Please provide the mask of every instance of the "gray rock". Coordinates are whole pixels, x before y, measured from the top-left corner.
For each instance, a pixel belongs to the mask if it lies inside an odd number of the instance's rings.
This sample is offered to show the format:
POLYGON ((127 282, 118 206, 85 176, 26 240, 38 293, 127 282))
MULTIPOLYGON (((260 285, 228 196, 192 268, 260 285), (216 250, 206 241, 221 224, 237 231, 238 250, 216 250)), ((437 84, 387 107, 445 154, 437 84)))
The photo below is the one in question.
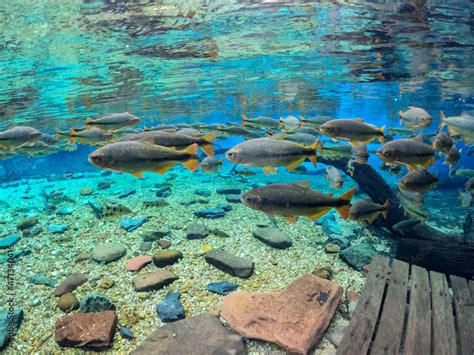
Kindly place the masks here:
POLYGON ((230 195, 234 195, 242 193, 240 188, 220 188, 215 191, 219 194, 230 195))
POLYGON ((341 251, 341 255, 342 259, 355 269, 361 271, 363 268, 363 266, 368 264, 371 262, 372 258, 376 252, 373 247, 366 243, 362 243, 355 245, 351 246, 341 251))
POLYGON ((169 354, 194 354, 192 355, 226 354, 243 355, 247 353, 245 344, 242 337, 226 329, 217 318, 208 313, 204 313, 194 317, 166 324, 165 326, 159 328, 146 338, 131 354, 136 355, 169 354))
POLYGON ((20 326, 23 319, 23 309, 16 309, 10 314, 6 311, 0 311, 0 349, 3 349, 8 343, 10 341, 9 336, 16 334, 20 326))
POLYGON ((227 195, 226 197, 226 201, 230 203, 241 203, 241 195, 235 194, 237 195, 227 195))
POLYGON ((151 250, 152 246, 152 242, 146 241, 147 242, 142 242, 139 247, 139 250, 142 251, 147 251, 151 250))
POLYGON ((211 196, 211 191, 205 188, 198 188, 200 189, 196 189, 194 193, 197 195, 205 197, 207 197, 211 196))
POLYGON ((190 197, 189 198, 185 198, 183 199, 179 202, 181 205, 188 206, 196 203, 197 201, 197 199, 190 197))
POLYGON ((202 239, 208 236, 210 232, 209 228, 205 225, 197 223, 193 223, 189 225, 188 226, 186 231, 187 239, 202 239))
POLYGON ((127 251, 125 246, 121 244, 117 243, 107 243, 96 246, 93 250, 92 253, 92 259, 97 262, 106 263, 110 262, 115 261, 121 258, 125 255, 127 251))
POLYGON ((166 270, 160 270, 162 271, 151 272, 143 274, 139 274, 132 279, 132 284, 135 290, 139 292, 144 291, 149 291, 161 289, 165 286, 170 284, 179 278, 173 273, 166 270))
POLYGON ((141 235, 143 239, 143 241, 148 242, 158 241, 160 239, 168 235, 169 235, 169 230, 165 229, 161 230, 150 230, 144 231, 141 235))
POLYGON ((73 291, 78 287, 83 284, 88 280, 87 276, 81 273, 74 273, 67 278, 60 284, 56 290, 55 289, 54 295, 58 297, 64 295, 62 294, 68 293, 73 291))
POLYGON ((214 266, 218 269, 231 275, 243 278, 247 278, 251 276, 253 272, 254 264, 252 261, 231 254, 223 250, 214 250, 206 254, 205 258, 208 263, 214 266))
POLYGON ((275 248, 284 249, 291 247, 292 243, 291 239, 283 232, 276 228, 269 227, 267 228, 257 228, 252 232, 255 237, 266 244, 275 248))

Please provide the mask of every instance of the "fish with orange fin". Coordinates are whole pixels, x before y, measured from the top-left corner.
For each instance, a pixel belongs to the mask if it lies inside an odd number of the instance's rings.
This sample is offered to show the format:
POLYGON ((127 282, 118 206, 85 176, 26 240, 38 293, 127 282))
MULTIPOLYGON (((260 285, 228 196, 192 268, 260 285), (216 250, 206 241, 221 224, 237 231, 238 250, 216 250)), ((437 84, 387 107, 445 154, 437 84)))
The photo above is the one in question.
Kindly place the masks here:
POLYGON ((204 158, 201 163, 200 166, 201 170, 208 173, 214 173, 218 171, 222 166, 223 162, 223 159, 217 159, 213 157, 207 156, 209 157, 204 158))
POLYGON ((264 212, 272 219, 277 215, 283 216, 291 223, 295 223, 298 216, 305 216, 314 221, 322 217, 334 208, 340 214, 343 219, 348 219, 350 212, 350 201, 356 189, 352 189, 338 197, 334 197, 330 194, 325 194, 319 191, 310 189, 310 181, 306 180, 288 184, 272 184, 256 188, 242 195, 241 200, 247 207, 264 212))
POLYGON ((448 127, 448 131, 451 136, 461 136, 464 140, 465 144, 469 145, 473 143, 474 139, 474 118, 471 114, 463 113, 459 116, 446 117, 443 112, 440 112, 440 120, 441 118, 440 128, 446 126, 448 127))
POLYGON ((195 143, 199 145, 200 149, 208 156, 214 157, 214 151, 213 144, 216 136, 216 132, 210 132, 201 136, 192 136, 181 134, 175 132, 159 131, 149 131, 125 136, 120 141, 142 141, 165 147, 173 147, 177 149, 181 149, 195 143))
POLYGON ((15 126, 0 133, 0 149, 6 149, 12 151, 14 151, 19 148, 23 145, 28 143, 32 143, 40 140, 43 134, 38 130, 34 128, 26 126, 15 126))
POLYGON ((242 115, 242 125, 243 127, 248 126, 258 129, 266 129, 279 128, 282 126, 282 122, 278 120, 268 117, 263 116, 259 116, 254 118, 250 118, 244 115, 242 115))
POLYGON ((70 127, 69 134, 69 141, 71 144, 75 144, 77 140, 80 144, 93 145, 101 142, 108 141, 113 138, 113 134, 109 132, 96 127, 92 127, 89 129, 78 131, 70 127))
POLYGON ((333 166, 329 167, 326 167, 326 175, 327 173, 326 179, 329 180, 331 187, 335 189, 339 189, 343 187, 344 180, 338 169, 333 166))
POLYGON ((199 162, 197 158, 197 154, 198 144, 193 144, 182 150, 154 145, 146 142, 136 141, 126 141, 109 144, 98 149, 89 155, 88 159, 91 164, 99 168, 111 171, 129 173, 139 178, 143 177, 142 172, 154 172, 158 174, 163 174, 170 170, 179 162, 191 171, 195 171, 199 166, 199 162))
POLYGON ((432 123, 432 119, 431 115, 423 109, 418 107, 409 106, 406 112, 399 111, 400 125, 403 121, 408 129, 420 129, 428 127, 432 123))
POLYGON ((379 216, 383 216, 386 220, 388 215, 389 199, 383 205, 375 203, 370 199, 365 199, 357 201, 351 205, 349 215, 349 219, 356 221, 363 225, 372 224, 379 216))
POLYGON ((318 144, 316 140, 310 147, 289 141, 269 138, 257 138, 245 141, 228 150, 225 154, 226 159, 235 164, 251 167, 260 167, 264 169, 265 174, 272 174, 277 172, 278 167, 286 167, 288 171, 293 171, 308 158, 316 167, 317 162, 316 151, 318 144))
POLYGON ((381 143, 385 143, 384 130, 385 126, 378 128, 375 126, 370 124, 364 123, 362 118, 356 118, 352 119, 335 119, 325 123, 320 126, 320 133, 335 140, 342 140, 347 141, 352 145, 356 145, 367 144, 371 142, 377 137, 381 143))
POLYGON ((376 154, 380 159, 387 163, 396 163, 406 165, 410 171, 418 170, 422 167, 427 170, 435 162, 434 149, 429 145, 423 142, 422 136, 418 136, 413 139, 402 139, 390 141, 377 149, 376 154))
POLYGON ((135 126, 141 122, 140 118, 128 112, 123 113, 116 113, 112 114, 96 119, 87 118, 86 123, 87 126, 94 126, 108 130, 110 129, 113 130, 129 126, 135 126))
POLYGON ((301 126, 305 125, 309 125, 314 127, 318 127, 322 125, 327 122, 336 119, 333 117, 328 116, 324 116, 308 117, 300 116, 301 126))

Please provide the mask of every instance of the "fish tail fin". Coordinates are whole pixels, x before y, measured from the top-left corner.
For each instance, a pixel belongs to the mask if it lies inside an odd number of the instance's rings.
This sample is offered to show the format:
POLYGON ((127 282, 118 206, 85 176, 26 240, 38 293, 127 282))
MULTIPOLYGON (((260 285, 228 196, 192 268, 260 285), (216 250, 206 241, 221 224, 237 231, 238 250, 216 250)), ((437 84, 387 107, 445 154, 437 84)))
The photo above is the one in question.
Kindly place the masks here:
POLYGON ((77 131, 75 130, 73 129, 75 128, 70 128, 69 130, 69 134, 72 136, 77 135, 77 131))
POLYGON ((216 136, 216 132, 212 131, 214 132, 210 132, 202 137, 203 140, 208 143, 213 143, 215 140, 216 136))
POLYGON ((218 165, 220 166, 224 165, 223 164, 224 159, 222 158, 218 160, 218 165))
POLYGON ((445 126, 445 121, 446 117, 443 111, 440 111, 440 123, 438 127, 439 131, 440 130, 445 126))
POLYGON ((242 126, 245 127, 245 126, 248 122, 246 121, 248 121, 248 117, 247 116, 242 114, 242 126))
POLYGON ((400 118, 400 120, 399 124, 401 125, 403 121, 403 115, 402 111, 399 111, 398 114, 400 118))
POLYGON ((350 202, 356 190, 357 189, 353 188, 352 189, 348 191, 339 197, 341 200, 349 202, 347 205, 344 205, 336 208, 336 210, 345 221, 349 218, 350 208, 350 202))
POLYGON ((278 130, 279 129, 282 127, 283 127, 284 124, 283 117, 280 117, 279 122, 277 126, 278 130))
POLYGON ((208 156, 211 157, 215 157, 214 148, 212 144, 204 144, 200 146, 201 150, 208 156))
POLYGON ((299 118, 300 116, 300 126, 302 126, 306 124, 306 118, 304 116, 300 115, 299 118))
POLYGON ((383 144, 387 143, 386 142, 385 135, 384 136, 384 131, 386 126, 385 125, 383 126, 379 128, 378 127, 378 131, 382 134, 379 136, 378 137, 379 141, 383 144))
POLYGON ((193 156, 197 156, 198 144, 195 143, 190 145, 183 150, 183 152, 193 156))
POLYGON ((191 159, 182 163, 187 169, 193 172, 197 170, 199 167, 199 160, 197 159, 191 159))
POLYGON ((383 205, 384 210, 383 215, 386 220, 388 218, 389 206, 389 202, 390 202, 388 198, 383 205))
POLYGON ((89 125, 94 122, 93 121, 90 117, 87 117, 86 121, 86 125, 89 125))

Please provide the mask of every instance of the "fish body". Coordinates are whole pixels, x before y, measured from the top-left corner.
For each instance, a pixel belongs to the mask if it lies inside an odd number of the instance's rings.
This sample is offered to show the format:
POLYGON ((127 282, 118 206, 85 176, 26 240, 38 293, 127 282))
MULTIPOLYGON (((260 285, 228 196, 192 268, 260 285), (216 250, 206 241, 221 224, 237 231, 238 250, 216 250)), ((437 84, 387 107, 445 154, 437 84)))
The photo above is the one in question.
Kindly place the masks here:
POLYGON ((161 124, 153 127, 149 127, 145 126, 144 129, 144 131, 159 131, 163 130, 167 131, 174 132, 178 130, 178 127, 174 125, 169 125, 161 124))
POLYGON ((385 142, 384 133, 385 126, 378 128, 376 126, 362 122, 362 119, 355 118, 357 119, 337 119, 329 121, 320 126, 320 132, 324 135, 336 139, 348 141, 352 145, 369 144, 373 139, 378 138, 383 143, 385 142))
POLYGON ((231 125, 217 125, 217 130, 221 132, 225 135, 230 136, 252 137, 259 137, 259 134, 248 129, 244 127, 231 125))
POLYGON ((106 203, 103 209, 99 214, 100 218, 110 217, 113 216, 117 216, 132 213, 132 211, 127 207, 120 204, 110 204, 106 203))
POLYGON ((403 207, 404 206, 411 206, 415 207, 420 208, 424 205, 424 194, 419 192, 415 192, 402 189, 398 189, 398 196, 403 207))
POLYGON ((420 137, 413 139, 401 139, 392 141, 385 144, 381 147, 377 149, 376 154, 380 159, 387 163, 396 163, 406 165, 410 171, 416 170, 420 166, 426 169, 435 162, 433 147, 422 142, 420 137))
POLYGON ((300 116, 301 125, 309 125, 313 126, 318 127, 329 121, 334 120, 335 118, 328 116, 324 116, 308 117, 300 116))
POLYGON ((153 198, 155 199, 151 199, 143 201, 143 205, 146 207, 165 207, 169 205, 169 203, 164 200, 166 199, 162 198, 153 198))
POLYGON ((455 175, 458 176, 474 177, 474 169, 459 169, 455 171, 455 175))
POLYGON ((433 141, 432 145, 434 149, 438 149, 441 153, 443 153, 447 154, 451 148, 452 148, 454 143, 450 136, 446 133, 444 132, 440 132, 438 133, 437 133, 433 141))
POLYGON ((413 171, 408 173, 401 178, 398 183, 398 188, 402 190, 414 192, 425 193, 432 188, 432 186, 438 182, 438 178, 424 169, 413 171))
POLYGON ((369 155, 367 148, 368 147, 364 144, 360 145, 353 145, 351 149, 353 159, 358 163, 361 164, 366 164, 368 163, 369 155))
POLYGON ((279 127, 292 128, 299 127, 300 125, 300 121, 295 117, 290 115, 286 118, 284 118, 280 117, 280 123, 279 127))
POLYGON ((327 179, 329 181, 332 188, 337 189, 341 188, 343 185, 344 180, 338 169, 333 166, 329 167, 326 167, 327 179))
POLYGON ((97 119, 93 119, 89 118, 86 121, 86 125, 91 126, 95 126, 100 127, 106 129, 117 129, 122 128, 128 126, 135 126, 141 122, 140 118, 128 112, 123 113, 116 113, 105 116, 97 119))
POLYGON ((161 131, 149 131, 123 137, 122 141, 141 141, 165 147, 173 147, 177 149, 182 149, 192 144, 198 144, 207 156, 214 156, 214 152, 213 143, 215 139, 215 132, 210 132, 204 136, 196 137, 173 132, 161 131))
POLYGON ((392 227, 395 231, 402 232, 400 233, 406 232, 412 229, 416 226, 422 222, 418 219, 408 219, 397 223, 392 227))
POLYGON ((350 190, 339 197, 335 198, 331 196, 315 190, 310 190, 310 181, 301 181, 291 184, 273 184, 256 188, 242 195, 242 201, 246 206, 256 210, 262 211, 273 218, 276 215, 284 216, 290 223, 294 223, 297 216, 305 216, 314 221, 328 213, 331 209, 335 208, 345 220, 349 217, 350 200, 355 192, 355 189, 350 190))
POLYGON ((387 130, 387 134, 396 135, 402 136, 402 137, 406 138, 410 138, 416 136, 416 131, 411 129, 403 128, 389 127, 387 130))
POLYGON ((289 130, 289 132, 294 133, 299 133, 312 135, 316 137, 320 136, 319 135, 319 130, 313 127, 309 126, 303 126, 289 130))
POLYGON ((432 122, 432 117, 423 109, 418 107, 410 106, 406 112, 399 111, 400 123, 404 122, 407 128, 419 129, 428 127, 432 122))
POLYGON ((383 205, 374 203, 369 199, 363 199, 365 200, 360 200, 351 205, 349 213, 349 219, 354 220, 363 225, 372 224, 378 217, 382 215, 386 220, 388 213, 388 207, 389 201, 387 200, 383 205))
POLYGON ((42 141, 37 141, 33 142, 25 143, 18 148, 18 152, 23 153, 29 156, 37 156, 41 155, 49 150, 49 145, 42 141))
POLYGON ((252 170, 247 169, 243 169, 241 170, 235 170, 235 174, 243 176, 255 176, 256 174, 256 172, 252 170))
POLYGON ((103 147, 98 149, 89 155, 89 162, 95 166, 107 170, 117 172, 126 172, 138 177, 142 177, 142 172, 154 172, 159 174, 163 174, 169 170, 178 162, 179 162, 192 171, 196 170, 199 165, 197 158, 197 144, 193 144, 183 150, 177 150, 169 148, 138 141, 128 141, 109 144, 103 147))
POLYGON ((266 174, 275 173, 278 167, 283 166, 290 171, 296 169, 307 157, 311 160, 314 166, 316 166, 316 154, 317 142, 309 147, 292 142, 268 138, 258 138, 245 141, 228 150, 225 154, 226 159, 236 164, 251 167, 262 167, 266 174))
POLYGON ((280 133, 282 134, 278 134, 270 136, 271 138, 276 139, 281 139, 309 146, 313 145, 317 140, 317 137, 316 137, 312 135, 301 133, 289 133, 291 134, 284 133, 280 133))
POLYGON ((443 112, 440 112, 441 123, 440 126, 442 127, 447 126, 449 134, 454 135, 458 135, 463 137, 466 144, 471 144, 474 139, 474 116, 464 113, 459 116, 446 117, 443 112))
POLYGON ((77 131, 72 128, 69 131, 70 136, 69 140, 71 144, 75 144, 77 140, 80 144, 87 144, 94 145, 100 142, 107 141, 113 138, 113 134, 111 132, 105 131, 97 127, 91 127, 90 129, 80 130, 82 131, 77 131))
POLYGON ((217 172, 222 165, 223 161, 223 159, 219 159, 219 160, 213 157, 207 157, 202 160, 202 161, 200 165, 201 170, 208 173, 213 173, 217 172))
POLYGON ((43 134, 38 130, 34 128, 26 126, 16 126, 0 133, 0 148, 9 149, 7 150, 13 151, 18 148, 22 146, 23 144, 35 142, 40 140, 43 134))
POLYGON ((442 164, 446 164, 451 168, 459 163, 459 161, 461 157, 460 150, 455 147, 457 146, 452 146, 449 150, 446 155, 446 159, 444 163, 442 164))
POLYGON ((469 178, 466 182, 465 185, 466 192, 467 191, 469 191, 471 194, 474 193, 474 177, 469 178))
POLYGON ((182 127, 175 133, 179 134, 194 137, 198 136, 202 133, 200 131, 191 127, 182 127))
POLYGON ((336 158, 351 157, 352 153, 352 150, 350 145, 344 144, 339 144, 327 145, 321 144, 320 147, 320 154, 327 157, 336 158))
POLYGON ((272 118, 263 116, 259 116, 254 118, 250 118, 244 115, 242 115, 242 125, 243 127, 248 126, 258 129, 268 129, 277 128, 281 127, 281 122, 272 118))

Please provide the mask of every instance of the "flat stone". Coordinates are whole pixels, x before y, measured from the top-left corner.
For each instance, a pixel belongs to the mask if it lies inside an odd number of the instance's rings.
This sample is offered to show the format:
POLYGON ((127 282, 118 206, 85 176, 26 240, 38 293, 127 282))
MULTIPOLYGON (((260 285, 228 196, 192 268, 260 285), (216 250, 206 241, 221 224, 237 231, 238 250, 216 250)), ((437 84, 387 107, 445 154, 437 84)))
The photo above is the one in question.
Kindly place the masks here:
POLYGON ((257 339, 274 343, 283 347, 289 352, 307 354, 314 345, 320 340, 333 317, 342 294, 342 287, 330 281, 311 275, 303 275, 285 289, 279 292, 269 293, 257 293, 235 292, 225 296, 221 315, 229 324, 235 330, 246 338, 257 339))
POLYGON ((363 267, 371 262, 372 258, 376 252, 374 248, 368 244, 364 243, 360 243, 362 244, 357 244, 349 247, 341 251, 340 255, 341 255, 342 259, 355 269, 362 272, 363 267))
POLYGON ((242 194, 241 193, 241 189, 239 188, 220 188, 215 191, 219 194, 230 195, 242 194))
POLYGON ((211 191, 205 188, 199 188, 194 191, 195 194, 200 196, 207 197, 211 196, 211 191))
POLYGON ((194 317, 166 324, 165 326, 159 328, 146 338, 131 354, 136 355, 152 355, 160 354, 162 355, 170 354, 182 355, 180 354, 207 355, 211 354, 216 355, 224 354, 241 355, 247 354, 246 347, 242 337, 228 330, 222 324, 217 318, 208 313, 204 313, 194 317))
POLYGON ((131 232, 137 229, 149 220, 148 219, 147 217, 140 217, 142 218, 130 219, 125 218, 121 220, 120 224, 121 228, 127 231, 127 232, 131 232))
POLYGON ((45 285, 49 287, 56 287, 57 281, 51 278, 48 278, 45 273, 37 273, 30 278, 30 281, 35 284, 41 285, 45 285))
POLYGON ((225 215, 225 210, 220 208, 208 208, 204 209, 201 209, 194 212, 195 216, 202 218, 214 219, 224 217, 225 215))
POLYGON ((87 188, 81 188, 79 191, 80 195, 83 196, 88 196, 92 194, 93 193, 93 189, 91 188, 85 187, 87 188))
POLYGON ((210 232, 209 228, 205 225, 197 223, 193 223, 189 225, 188 226, 186 230, 186 235, 187 239, 193 240, 194 239, 202 239, 208 236, 210 232))
POLYGON ((122 338, 129 340, 132 340, 134 338, 132 330, 128 327, 121 327, 119 332, 122 338))
POLYGON ((163 301, 157 305, 157 312, 159 317, 162 322, 172 322, 180 320, 185 318, 185 312, 183 307, 180 301, 181 293, 176 291, 169 291, 163 301))
POLYGON ((30 228, 34 226, 39 223, 39 221, 37 217, 29 217, 24 219, 17 224, 17 228, 20 230, 25 230, 30 228))
POLYGON ((327 243, 325 246, 325 251, 330 254, 333 253, 339 253, 341 249, 341 247, 339 245, 331 243, 327 243))
POLYGON ((271 227, 265 228, 258 228, 252 231, 252 234, 258 239, 268 245, 275 248, 281 249, 285 249, 291 247, 292 243, 291 239, 284 233, 278 229, 271 227))
POLYGON ((125 246, 121 244, 117 243, 104 243, 106 244, 101 244, 95 247, 92 252, 92 259, 97 262, 106 263, 110 262, 115 261, 121 258, 125 255, 127 251, 125 246))
POLYGON ((214 250, 205 255, 205 258, 208 263, 214 266, 218 269, 231 275, 243 278, 247 278, 251 276, 253 272, 254 264, 252 261, 231 254, 223 250, 214 250))
POLYGON ((43 230, 40 226, 36 226, 29 229, 27 229, 22 231, 22 235, 23 237, 28 238, 34 237, 38 235, 43 232, 43 230))
POLYGON ((64 347, 82 347, 90 349, 103 349, 111 346, 116 329, 117 317, 115 311, 103 311, 105 312, 87 313, 77 313, 63 316, 56 321, 55 330, 55 339, 58 345, 64 347))
POLYGON ((226 197, 226 201, 230 203, 241 203, 241 195, 227 195, 226 197))
POLYGON ((139 249, 141 251, 147 251, 151 250, 152 246, 152 242, 148 241, 145 241, 140 244, 139 249))
POLYGON ((144 241, 148 241, 152 242, 153 241, 157 241, 165 236, 169 235, 169 230, 165 229, 161 230, 148 230, 141 233, 141 235, 144 241))
POLYGON ((74 291, 76 288, 83 284, 88 280, 87 276, 81 273, 74 273, 67 278, 60 284, 56 290, 55 289, 54 295, 58 297, 61 296, 66 293, 74 291))
POLYGON ((68 228, 68 225, 66 224, 49 224, 47 227, 47 229, 50 233, 55 234, 61 234, 65 232, 68 228))
POLYGON ((144 291, 149 291, 161 289, 165 286, 170 284, 179 278, 178 276, 171 272, 166 270, 160 270, 162 271, 151 272, 143 274, 139 274, 132 279, 132 283, 135 290, 139 292, 144 291))
POLYGON ((177 250, 168 249, 166 250, 160 250, 154 254, 152 259, 154 263, 157 267, 163 267, 174 264, 175 263, 179 261, 183 256, 181 252, 177 250))
POLYGON ((56 211, 57 216, 58 215, 61 216, 65 216, 72 215, 74 213, 74 209, 70 207, 63 207, 56 211))
POLYGON ((160 239, 158 242, 158 243, 162 249, 166 249, 170 247, 171 246, 171 242, 169 241, 164 239, 160 239))
POLYGON ((152 262, 152 258, 149 256, 145 256, 141 255, 133 258, 126 262, 125 267, 127 271, 138 271, 140 270, 147 265, 152 262))
POLYGON ((232 282, 226 281, 221 281, 217 282, 212 282, 207 285, 206 289, 211 292, 221 295, 226 295, 234 291, 238 288, 238 285, 232 282))
POLYGON ((66 313, 79 308, 79 304, 80 305, 79 301, 76 297, 73 292, 69 292, 64 294, 58 299, 58 306, 62 311, 66 313))
POLYGON ((192 197, 188 197, 190 198, 185 198, 179 201, 180 204, 185 206, 189 206, 193 204, 197 203, 197 199, 196 199, 192 197))
POLYGON ((0 249, 7 249, 19 242, 21 238, 19 235, 11 235, 4 238, 0 239, 0 249))
POLYGON ((6 311, 0 311, 0 349, 4 349, 10 340, 8 336, 16 334, 20 326, 23 319, 23 310, 19 309, 15 309, 11 315, 6 311), (13 334, 9 334, 11 330, 13 330, 13 334))
POLYGON ((112 303, 106 296, 97 294, 91 294, 80 300, 80 305, 79 312, 84 313, 88 313, 101 312, 115 309, 115 307, 112 303))

